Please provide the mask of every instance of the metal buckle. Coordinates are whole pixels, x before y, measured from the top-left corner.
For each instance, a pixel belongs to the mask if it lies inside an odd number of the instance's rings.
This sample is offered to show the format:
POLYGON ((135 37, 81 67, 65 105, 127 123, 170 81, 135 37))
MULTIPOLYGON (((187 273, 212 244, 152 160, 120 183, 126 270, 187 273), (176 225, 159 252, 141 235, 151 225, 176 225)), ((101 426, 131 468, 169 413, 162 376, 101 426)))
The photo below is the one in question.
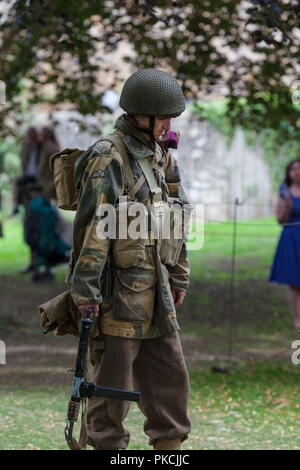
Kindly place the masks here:
POLYGON ((162 194, 162 192, 161 188, 157 187, 158 188, 154 188, 151 192, 153 197, 154 196, 157 195, 157 196, 162 194))
POLYGON ((161 200, 157 201, 153 201, 153 206, 155 207, 159 207, 163 205, 163 201, 161 200))
POLYGON ((158 207, 163 205, 162 195, 162 191, 161 188, 157 187, 158 188, 154 188, 151 192, 152 196, 152 202, 154 206, 154 207, 158 207))

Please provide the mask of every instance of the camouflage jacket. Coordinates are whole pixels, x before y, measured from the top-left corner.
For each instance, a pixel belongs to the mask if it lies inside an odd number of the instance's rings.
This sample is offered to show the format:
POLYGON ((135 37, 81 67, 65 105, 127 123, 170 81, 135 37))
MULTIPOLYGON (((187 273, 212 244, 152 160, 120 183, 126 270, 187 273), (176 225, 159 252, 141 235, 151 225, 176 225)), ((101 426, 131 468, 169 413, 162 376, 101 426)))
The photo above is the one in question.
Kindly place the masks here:
MULTIPOLYGON (((190 269, 185 241, 183 244, 177 264, 173 267, 161 264, 162 277, 158 278, 153 246, 144 246, 144 261, 125 268, 115 265, 112 255, 114 240, 100 239, 97 235, 97 224, 100 219, 97 210, 104 203, 115 205, 126 189, 123 164, 117 149, 114 145, 106 141, 98 141, 81 156, 80 160, 85 162, 82 170, 80 161, 75 171, 75 183, 79 191, 78 207, 74 222, 73 249, 70 271, 69 282, 72 286, 72 298, 76 304, 100 304, 99 320, 101 332, 110 335, 134 338, 151 338, 160 336, 174 330, 179 329, 171 289, 187 290, 189 282, 190 269)), ((116 131, 121 137, 128 152, 130 165, 135 184, 143 172, 137 163, 138 159, 153 155, 163 171, 153 170, 158 184, 162 189, 164 200, 167 196, 178 197, 184 202, 188 202, 181 185, 179 171, 176 161, 170 152, 164 152, 158 144, 145 140, 143 135, 126 125, 126 116, 122 116, 116 123, 116 131)), ((148 184, 145 180, 135 195, 135 200, 147 204, 151 197, 148 184)), ((138 251, 126 252, 126 257, 134 256, 138 251)))

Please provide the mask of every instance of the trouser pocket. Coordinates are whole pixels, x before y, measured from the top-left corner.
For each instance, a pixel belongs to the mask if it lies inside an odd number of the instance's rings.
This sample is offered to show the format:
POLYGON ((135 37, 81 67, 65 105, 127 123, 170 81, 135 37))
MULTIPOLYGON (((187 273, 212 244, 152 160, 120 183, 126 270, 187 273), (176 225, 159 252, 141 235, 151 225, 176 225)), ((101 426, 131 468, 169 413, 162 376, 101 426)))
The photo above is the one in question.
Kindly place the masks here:
POLYGON ((89 349, 90 355, 90 362, 94 367, 97 363, 100 364, 101 360, 104 350, 104 338, 102 334, 100 334, 95 338, 91 338, 90 341, 89 349))

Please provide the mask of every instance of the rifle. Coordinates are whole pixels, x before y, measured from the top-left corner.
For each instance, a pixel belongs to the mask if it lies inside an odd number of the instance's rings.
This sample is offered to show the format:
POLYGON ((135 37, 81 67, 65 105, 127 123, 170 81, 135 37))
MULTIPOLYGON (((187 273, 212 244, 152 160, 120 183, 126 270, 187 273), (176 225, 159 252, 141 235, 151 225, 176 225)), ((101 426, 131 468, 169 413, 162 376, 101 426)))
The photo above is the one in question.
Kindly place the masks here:
POLYGON ((70 371, 75 372, 73 380, 73 386, 70 400, 68 404, 67 419, 67 424, 65 428, 65 437, 68 444, 71 449, 80 449, 82 448, 73 437, 73 430, 74 424, 77 420, 79 415, 80 403, 88 398, 95 396, 107 397, 110 398, 137 402, 140 396, 139 392, 118 389, 99 386, 91 382, 85 381, 85 375, 90 331, 93 321, 90 317, 91 309, 87 309, 86 317, 81 319, 81 330, 77 354, 75 369, 67 369, 70 371))

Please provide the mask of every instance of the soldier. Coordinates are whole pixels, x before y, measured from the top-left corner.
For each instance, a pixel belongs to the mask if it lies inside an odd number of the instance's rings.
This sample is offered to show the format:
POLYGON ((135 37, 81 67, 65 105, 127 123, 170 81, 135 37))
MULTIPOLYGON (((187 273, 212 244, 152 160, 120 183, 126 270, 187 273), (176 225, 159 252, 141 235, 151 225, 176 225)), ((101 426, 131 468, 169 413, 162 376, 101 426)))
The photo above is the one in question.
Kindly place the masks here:
MULTIPOLYGON (((188 286, 190 270, 187 254, 185 239, 177 240, 176 250, 149 235, 146 239, 128 240, 98 238, 97 225, 101 219, 99 212, 101 205, 109 203, 117 207, 121 196, 126 195, 128 201, 138 201, 148 208, 152 205, 159 207, 161 203, 176 198, 183 204, 188 202, 182 187, 177 163, 171 153, 164 150, 160 144, 167 136, 172 117, 180 115, 185 108, 184 96, 178 82, 165 72, 153 69, 145 69, 135 73, 125 82, 120 99, 120 106, 126 112, 115 122, 115 132, 108 137, 111 141, 99 140, 80 157, 75 166, 75 183, 79 192, 77 213, 74 221, 73 252, 71 263, 71 294, 82 315, 86 315, 87 308, 91 307, 95 318, 97 315, 102 335, 92 341, 91 350, 91 361, 94 366, 94 381, 100 385, 128 389, 133 383, 136 391, 141 392, 139 407, 146 417, 144 429, 154 449, 180 449, 180 445, 187 437, 190 430, 190 422, 187 412, 189 381, 178 332, 175 308, 182 304, 188 286)), ((89 400, 88 413, 88 444, 97 449, 126 449, 129 442, 129 432, 122 426, 129 409, 129 402, 96 397, 89 400)))

